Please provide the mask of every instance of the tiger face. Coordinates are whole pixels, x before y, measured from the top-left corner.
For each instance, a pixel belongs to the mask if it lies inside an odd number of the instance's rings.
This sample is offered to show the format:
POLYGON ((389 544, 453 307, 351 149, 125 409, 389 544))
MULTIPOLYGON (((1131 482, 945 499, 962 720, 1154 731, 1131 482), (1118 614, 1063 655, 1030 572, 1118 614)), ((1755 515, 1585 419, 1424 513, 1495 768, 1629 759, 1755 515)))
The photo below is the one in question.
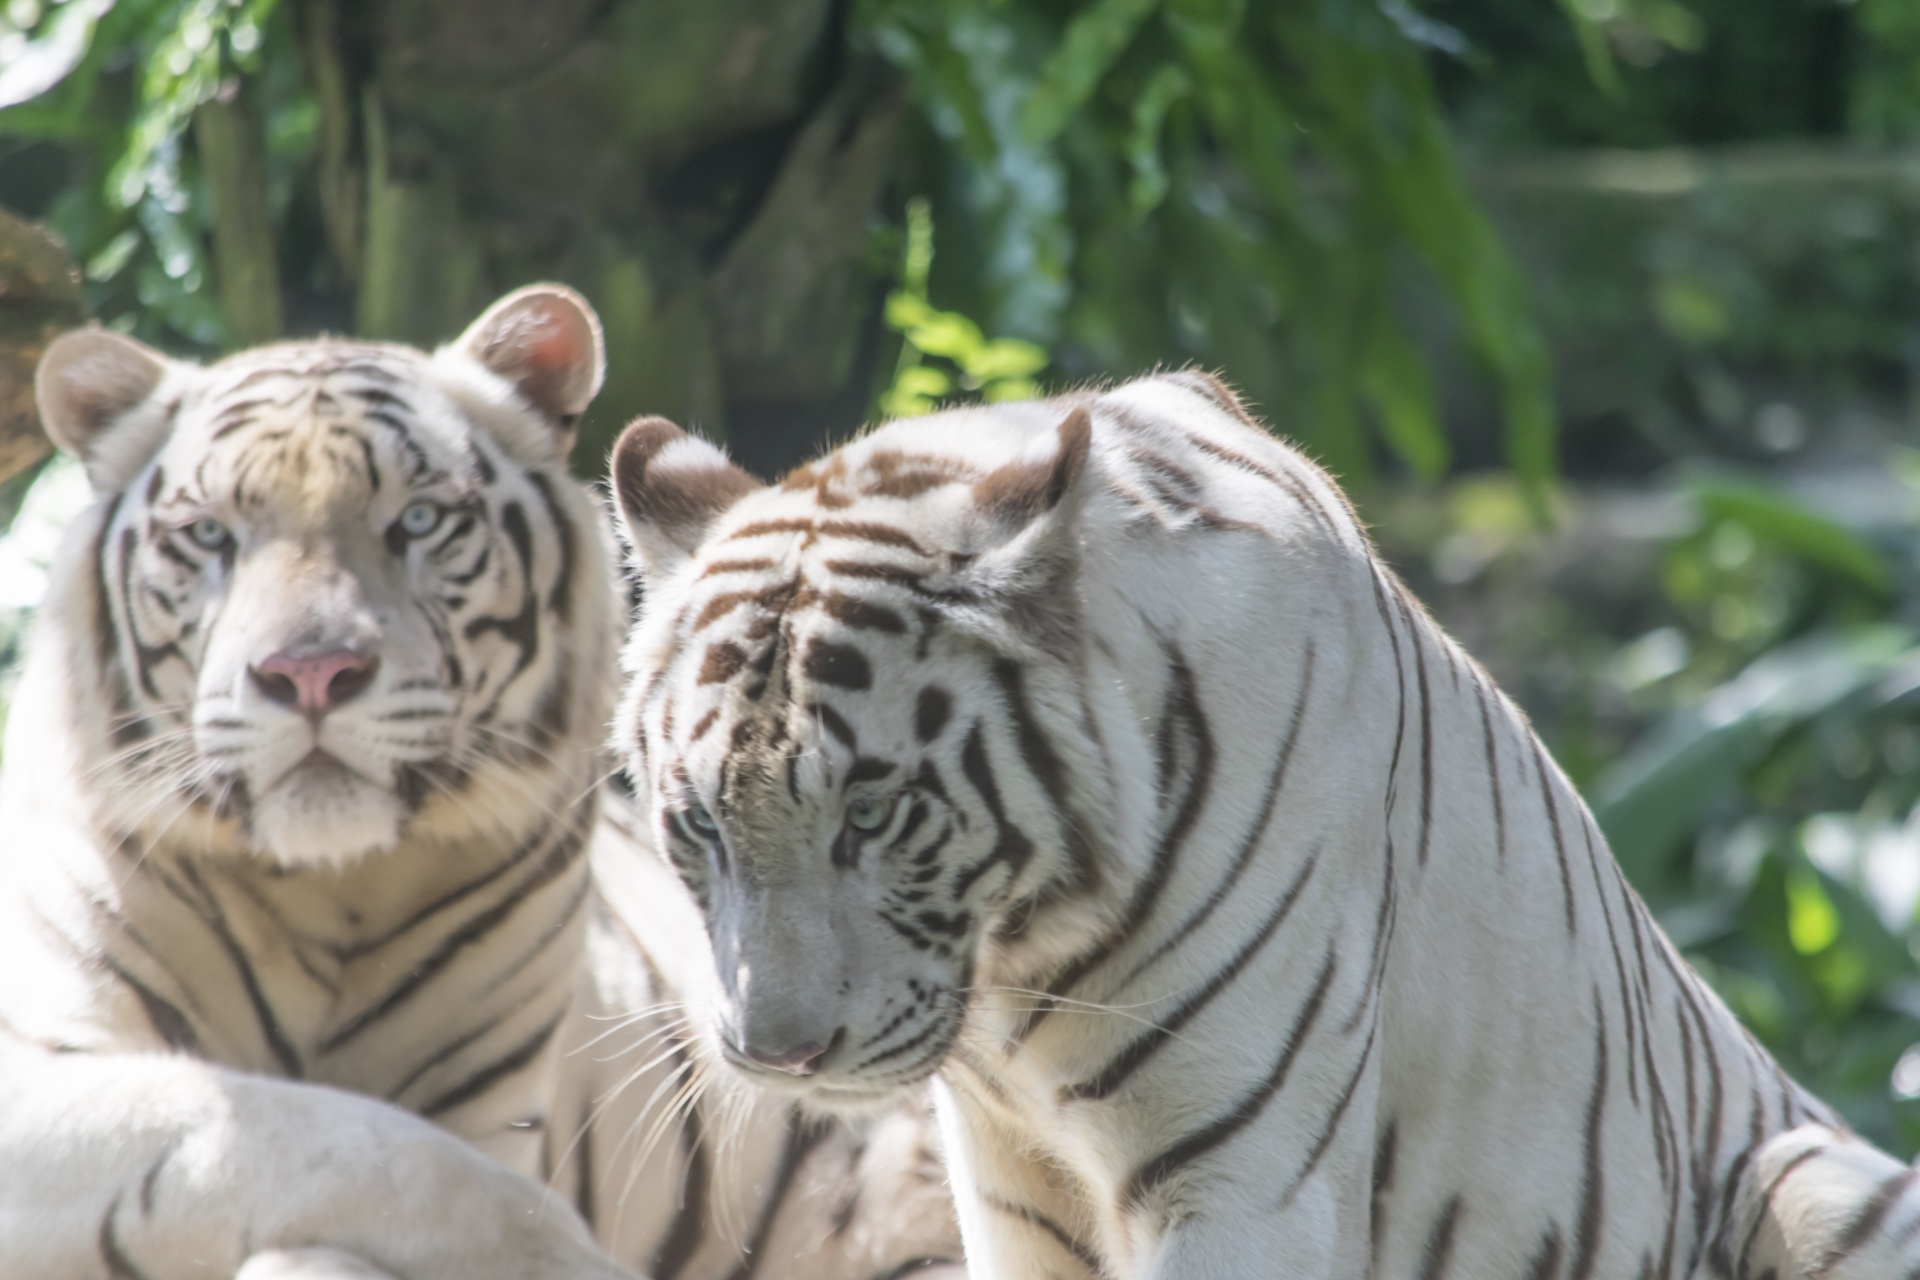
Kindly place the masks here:
POLYGON ((566 769, 573 726, 598 723, 593 671, 607 660, 597 634, 608 624, 604 563, 595 514, 564 471, 571 424, 599 387, 602 358, 598 322, 581 298, 557 287, 534 287, 502 299, 455 344, 431 356, 409 348, 329 339, 249 350, 204 369, 172 361, 127 339, 96 330, 69 335, 50 348, 37 379, 44 420, 56 441, 83 459, 96 491, 88 608, 94 610, 109 790, 127 830, 154 836, 187 829, 291 865, 344 864, 414 834, 453 839, 513 808, 495 801, 537 788, 539 774, 566 769))
POLYGON ((631 426, 613 453, 614 489, 648 592, 628 659, 635 678, 615 726, 634 776, 653 796, 660 843, 705 909, 718 972, 716 1048, 743 1072, 832 1108, 887 1101, 941 1067, 967 1024, 984 949, 1047 945, 1020 935, 1027 913, 1094 874, 1050 787, 1089 762, 1062 758, 1035 721, 1073 703, 1049 649, 1071 628, 1072 485, 1090 447, 1087 411, 1040 404, 890 426, 765 489, 712 448, 655 418, 631 426))

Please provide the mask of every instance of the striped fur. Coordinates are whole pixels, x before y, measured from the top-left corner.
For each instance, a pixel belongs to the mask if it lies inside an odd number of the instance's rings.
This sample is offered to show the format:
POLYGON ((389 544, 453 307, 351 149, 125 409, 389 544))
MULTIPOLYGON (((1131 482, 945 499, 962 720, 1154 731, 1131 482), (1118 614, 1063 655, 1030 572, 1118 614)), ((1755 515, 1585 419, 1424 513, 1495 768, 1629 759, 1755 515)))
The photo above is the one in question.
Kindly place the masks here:
POLYGON ((1599 1277, 1895 1277, 1920 1271, 1920 1194, 1913 1171, 1847 1136, 1832 1111, 1791 1083, 1674 951, 1624 880, 1584 805, 1513 707, 1380 563, 1329 477, 1263 432, 1216 379, 1184 372, 1041 403, 970 409, 888 424, 764 489, 669 423, 637 423, 614 453, 614 487, 649 588, 615 730, 667 848, 708 917, 722 992, 708 1035, 741 1071, 823 1108, 875 1105, 933 1079, 971 1268, 979 1276, 1360 1276, 1594 1280, 1599 1277))
POLYGON ((610 1280, 643 1266, 658 1280, 748 1277, 772 1257, 798 1275, 876 1276, 959 1247, 927 1120, 905 1109, 870 1126, 815 1126, 709 1072, 684 1024, 710 982, 698 912, 602 786, 619 608, 603 513, 565 472, 570 425, 601 377, 597 321, 571 293, 544 286, 509 296, 440 353, 333 340, 260 348, 204 369, 172 363, 112 335, 84 333, 55 346, 41 375, 49 425, 85 462, 101 498, 69 534, 20 684, 0 786, 0 994, 0 1274, 11 1280, 185 1280, 189 1277, 610 1280), (357 654, 317 704, 295 699, 299 662, 357 654))

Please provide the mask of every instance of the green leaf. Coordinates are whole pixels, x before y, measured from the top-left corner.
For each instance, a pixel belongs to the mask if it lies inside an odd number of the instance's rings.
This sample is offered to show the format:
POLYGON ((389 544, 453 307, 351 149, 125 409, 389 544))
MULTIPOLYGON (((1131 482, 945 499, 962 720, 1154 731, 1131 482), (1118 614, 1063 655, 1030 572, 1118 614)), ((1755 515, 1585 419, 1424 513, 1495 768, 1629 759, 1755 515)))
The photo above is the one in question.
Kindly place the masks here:
POLYGON ((1438 478, 1447 468, 1449 449, 1441 429, 1433 391, 1421 356, 1387 316, 1376 318, 1363 359, 1361 379, 1365 392, 1378 413, 1388 442, 1417 478, 1427 482, 1438 478))
POLYGON ((1912 652, 1914 634, 1901 626, 1877 625, 1811 637, 1768 653, 1698 703, 1675 714, 1609 768, 1591 788, 1593 812, 1630 877, 1648 884, 1655 866, 1689 833, 1700 829, 1709 813, 1739 787, 1744 771, 1765 757, 1791 728, 1832 709, 1872 685, 1912 652))
POLYGON ((0 67, 0 110, 27 102, 51 90, 78 67, 87 53, 99 19, 113 8, 113 0, 70 0, 56 9, 43 28, 23 49, 0 67))
POLYGON ((1096 88, 1157 5, 1159 0, 1096 0, 1072 19, 1062 40, 1044 65, 1020 114, 1020 133, 1029 144, 1042 147, 1058 137, 1096 88))
POLYGON ((1837 909, 1822 887, 1818 876, 1808 867, 1796 867, 1787 876, 1786 887, 1789 938, 1794 949, 1802 956, 1813 956, 1833 945, 1840 935, 1840 917, 1837 909))
POLYGON ((977 385, 1011 379, 1030 379, 1050 363, 1048 352, 1038 345, 1018 339, 1001 338, 986 343, 960 364, 966 377, 977 385))
POLYGON ((1127 152, 1133 176, 1129 189, 1129 207, 1135 221, 1145 217, 1164 201, 1171 185, 1162 157, 1160 140, 1167 116, 1174 104, 1192 92, 1192 81, 1178 65, 1167 64, 1157 70, 1133 105, 1127 152))
POLYGON ((1708 518, 1738 521, 1758 537, 1817 565, 1849 578, 1882 596, 1892 590, 1892 569, 1879 550, 1859 535, 1803 507, 1780 489, 1754 482, 1722 477, 1708 477, 1697 480, 1689 487, 1693 500, 1708 518))

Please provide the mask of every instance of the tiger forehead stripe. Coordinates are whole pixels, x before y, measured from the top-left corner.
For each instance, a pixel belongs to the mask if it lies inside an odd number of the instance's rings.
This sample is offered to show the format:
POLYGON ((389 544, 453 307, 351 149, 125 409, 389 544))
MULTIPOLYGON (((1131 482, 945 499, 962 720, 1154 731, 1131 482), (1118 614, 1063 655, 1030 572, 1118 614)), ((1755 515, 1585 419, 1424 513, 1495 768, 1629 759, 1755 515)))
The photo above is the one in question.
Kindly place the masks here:
POLYGON ((752 522, 727 533, 723 541, 747 539, 786 533, 799 533, 807 535, 801 545, 810 547, 817 537, 843 538, 897 547, 931 558, 932 554, 917 540, 903 530, 879 522, 829 519, 783 518, 752 522))

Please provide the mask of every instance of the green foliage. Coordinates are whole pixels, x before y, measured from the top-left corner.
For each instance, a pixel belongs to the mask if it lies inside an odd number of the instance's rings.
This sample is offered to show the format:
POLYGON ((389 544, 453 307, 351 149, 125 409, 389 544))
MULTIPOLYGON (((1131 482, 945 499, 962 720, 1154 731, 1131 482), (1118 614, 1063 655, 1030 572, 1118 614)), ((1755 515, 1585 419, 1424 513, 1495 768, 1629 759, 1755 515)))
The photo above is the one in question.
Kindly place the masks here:
POLYGON ((1460 182, 1407 8, 1399 24, 1373 4, 1248 5, 1228 0, 1103 0, 1083 6, 868 0, 856 11, 867 39, 910 78, 923 121, 912 182, 930 194, 944 240, 931 291, 944 305, 1051 350, 1058 370, 1072 377, 1191 361, 1222 367, 1294 435, 1355 484, 1369 476, 1380 445, 1420 477, 1440 474, 1450 458, 1427 368, 1394 307, 1395 285, 1412 270, 1439 282, 1499 392, 1511 461, 1536 496, 1553 472, 1553 427, 1543 350, 1529 320, 1521 282, 1460 182))
POLYGON ((917 199, 908 205, 906 246, 901 287, 888 296, 885 314, 888 325, 902 336, 902 348, 892 383, 879 399, 879 410, 887 417, 917 416, 931 411, 958 391, 990 402, 1031 398, 1040 390, 1034 379, 1050 362, 1046 351, 1035 343, 1010 338, 986 339, 977 324, 961 314, 936 310, 926 299, 927 281, 933 257, 933 226, 926 201, 917 199), (949 367, 926 363, 931 356, 949 367))
POLYGON ((291 172, 311 153, 317 117, 278 0, 70 0, 41 7, 37 0, 21 0, 4 11, 22 19, 12 37, 22 42, 21 60, 0 73, 0 138, 48 140, 66 144, 79 170, 47 215, 85 269, 89 308, 98 317, 154 340, 216 349, 231 343, 229 324, 210 288, 207 245, 214 219, 187 132, 196 108, 215 97, 234 92, 242 76, 258 83, 267 99, 270 159, 282 209, 291 172))

